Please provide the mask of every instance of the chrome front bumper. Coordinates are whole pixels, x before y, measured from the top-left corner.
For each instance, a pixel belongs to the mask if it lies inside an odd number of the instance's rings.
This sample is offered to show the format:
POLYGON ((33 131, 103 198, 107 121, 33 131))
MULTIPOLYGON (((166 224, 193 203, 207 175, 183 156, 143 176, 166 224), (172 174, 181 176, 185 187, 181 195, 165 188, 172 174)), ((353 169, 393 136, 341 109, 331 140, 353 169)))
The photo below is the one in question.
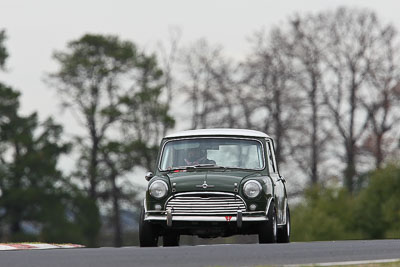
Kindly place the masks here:
MULTIPOLYGON (((174 214, 173 208, 169 207, 165 210, 146 210, 146 200, 144 200, 145 214, 144 221, 165 221, 167 225, 171 228, 173 221, 202 222, 236 222, 238 228, 242 227, 242 222, 257 222, 268 221, 267 215, 272 199, 270 197, 265 211, 243 211, 242 209, 238 209, 235 213, 230 211, 227 213, 224 212, 220 213, 211 212, 207 214, 201 213, 196 214, 196 210, 192 212, 189 207, 189 212, 185 214, 184 212, 180 211, 174 214)), ((201 194, 216 194, 233 195, 227 193, 203 192, 201 194)), ((179 195, 185 195, 190 193, 183 193, 179 195)), ((234 195, 235 198, 239 196, 234 195)))
POLYGON ((239 211, 234 215, 175 215, 169 211, 162 211, 164 212, 156 211, 146 211, 144 221, 166 221, 167 226, 172 226, 173 221, 204 222, 236 222, 238 227, 242 227, 242 222, 256 222, 267 221, 268 219, 264 212, 243 212, 239 211))

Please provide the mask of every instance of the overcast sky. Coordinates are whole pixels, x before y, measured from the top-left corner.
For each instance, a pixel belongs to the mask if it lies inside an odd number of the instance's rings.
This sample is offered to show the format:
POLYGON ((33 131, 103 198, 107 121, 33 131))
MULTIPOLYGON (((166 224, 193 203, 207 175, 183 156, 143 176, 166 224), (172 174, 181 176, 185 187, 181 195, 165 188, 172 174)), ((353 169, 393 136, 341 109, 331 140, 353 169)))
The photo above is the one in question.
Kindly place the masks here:
POLYGON ((255 31, 263 27, 268 28, 286 21, 287 17, 295 13, 314 12, 337 7, 341 5, 371 8, 377 12, 382 20, 392 22, 400 29, 400 1, 346 0, 301 0, 274 0, 245 0, 241 1, 229 0, 144 0, 140 1, 128 0, 34 0, 0 0, 0 29, 6 29, 8 37, 6 45, 11 55, 7 63, 7 73, 0 73, 0 80, 22 91, 22 108, 24 112, 39 111, 41 118, 51 115, 63 119, 57 106, 58 102, 54 92, 46 86, 43 80, 44 74, 55 70, 55 62, 50 58, 55 49, 63 49, 68 41, 78 38, 86 33, 97 33, 118 34, 121 38, 131 40, 150 51, 155 49, 156 43, 167 39, 169 27, 179 26, 182 30, 182 43, 192 42, 202 37, 206 38, 212 43, 222 44, 228 55, 239 58, 245 54, 248 48, 247 38, 255 31))
POLYGON ((54 50, 64 49, 67 42, 88 33, 117 34, 123 39, 129 39, 148 51, 155 49, 157 41, 166 41, 168 34, 168 29, 177 26, 182 29, 182 44, 204 37, 211 43, 221 44, 225 48, 227 55, 237 58, 243 57, 248 49, 247 38, 255 31, 285 22, 289 16, 297 13, 316 12, 341 6, 358 7, 366 7, 376 11, 383 22, 391 22, 400 30, 400 1, 370 0, 257 0, 141 0, 67 0, 0 0, 0 29, 5 29, 8 36, 6 43, 10 56, 7 63, 7 73, 0 72, 0 81, 7 83, 22 92, 22 109, 24 113, 38 111, 42 119, 50 115, 54 116, 58 122, 64 123, 70 133, 75 132, 76 128, 69 116, 60 114, 56 95, 43 81, 45 73, 54 71, 56 67, 51 57, 54 50))

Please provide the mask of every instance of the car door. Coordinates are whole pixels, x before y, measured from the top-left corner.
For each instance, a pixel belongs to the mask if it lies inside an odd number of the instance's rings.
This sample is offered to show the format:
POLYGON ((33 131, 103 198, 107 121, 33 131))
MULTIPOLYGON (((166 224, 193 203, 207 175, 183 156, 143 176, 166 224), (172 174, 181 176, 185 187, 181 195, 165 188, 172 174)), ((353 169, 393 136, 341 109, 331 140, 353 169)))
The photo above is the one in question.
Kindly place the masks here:
POLYGON ((275 190, 274 191, 275 199, 275 203, 277 215, 277 224, 284 224, 285 216, 284 212, 285 208, 285 190, 284 179, 280 176, 278 168, 276 163, 275 152, 273 142, 270 138, 266 140, 267 152, 267 157, 269 172, 269 174, 273 181, 275 190))

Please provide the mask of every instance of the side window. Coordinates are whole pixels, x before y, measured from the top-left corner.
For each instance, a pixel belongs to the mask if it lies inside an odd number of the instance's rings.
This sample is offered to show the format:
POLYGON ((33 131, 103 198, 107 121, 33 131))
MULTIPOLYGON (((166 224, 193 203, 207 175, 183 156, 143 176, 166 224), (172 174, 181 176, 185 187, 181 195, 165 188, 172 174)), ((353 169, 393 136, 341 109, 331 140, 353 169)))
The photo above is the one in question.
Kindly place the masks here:
POLYGON ((272 173, 277 173, 277 167, 276 165, 274 152, 272 144, 270 141, 267 141, 267 148, 269 167, 272 173))

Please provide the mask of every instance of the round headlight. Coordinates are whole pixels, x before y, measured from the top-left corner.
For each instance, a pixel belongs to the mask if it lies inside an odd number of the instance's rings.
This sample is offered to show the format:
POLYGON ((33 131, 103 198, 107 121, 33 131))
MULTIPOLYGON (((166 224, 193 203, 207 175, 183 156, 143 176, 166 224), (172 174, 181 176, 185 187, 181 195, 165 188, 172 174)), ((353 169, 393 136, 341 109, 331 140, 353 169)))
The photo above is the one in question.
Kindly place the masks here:
POLYGON ((168 185, 164 182, 165 181, 157 180, 150 185, 149 190, 150 195, 155 198, 158 199, 165 197, 168 191, 168 185))
POLYGON ((251 181, 248 181, 244 184, 243 189, 244 194, 249 198, 253 198, 257 197, 260 193, 262 189, 262 188, 261 184, 257 181, 253 180, 249 180, 251 181))

